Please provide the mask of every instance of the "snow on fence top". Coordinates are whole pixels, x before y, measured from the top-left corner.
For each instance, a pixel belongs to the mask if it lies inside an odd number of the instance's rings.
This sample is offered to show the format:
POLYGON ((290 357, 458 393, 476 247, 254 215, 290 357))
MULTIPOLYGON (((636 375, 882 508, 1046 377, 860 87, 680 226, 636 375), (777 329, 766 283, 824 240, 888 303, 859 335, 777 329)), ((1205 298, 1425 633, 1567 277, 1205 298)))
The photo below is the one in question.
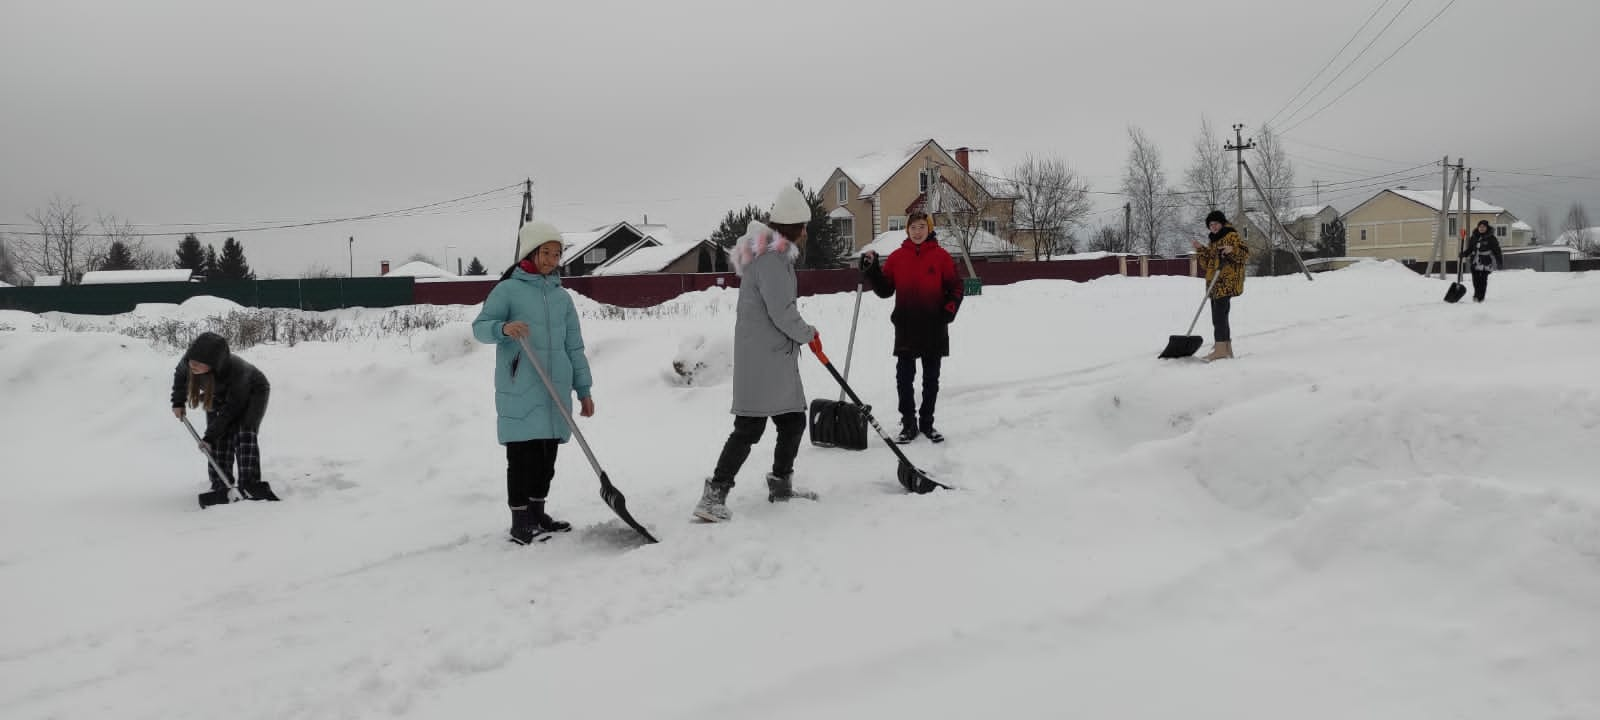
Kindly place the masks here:
POLYGON ((88 285, 175 282, 189 282, 193 280, 193 271, 189 269, 149 269, 147 270, 125 270, 93 271, 85 273, 80 284, 88 285))

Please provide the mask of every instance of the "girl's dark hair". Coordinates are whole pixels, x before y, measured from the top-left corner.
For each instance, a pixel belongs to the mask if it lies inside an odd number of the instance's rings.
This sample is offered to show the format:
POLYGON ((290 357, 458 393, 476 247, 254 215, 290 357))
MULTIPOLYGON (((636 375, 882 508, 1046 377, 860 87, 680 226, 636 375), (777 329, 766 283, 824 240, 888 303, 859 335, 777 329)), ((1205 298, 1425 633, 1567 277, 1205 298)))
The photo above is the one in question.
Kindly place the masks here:
POLYGON ((920 220, 931 226, 932 224, 929 215, 921 210, 910 213, 907 218, 906 225, 908 228, 911 224, 920 220))

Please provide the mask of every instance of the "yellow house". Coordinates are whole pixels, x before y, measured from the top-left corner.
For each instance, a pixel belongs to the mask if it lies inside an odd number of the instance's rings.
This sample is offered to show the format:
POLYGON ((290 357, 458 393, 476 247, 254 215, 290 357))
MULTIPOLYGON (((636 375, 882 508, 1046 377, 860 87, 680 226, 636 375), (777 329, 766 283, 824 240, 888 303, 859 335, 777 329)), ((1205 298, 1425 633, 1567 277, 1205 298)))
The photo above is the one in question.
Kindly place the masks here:
POLYGON ((862 156, 835 168, 821 188, 824 210, 849 244, 847 255, 861 249, 883 233, 903 230, 910 212, 927 211, 936 198, 935 224, 943 229, 959 222, 973 224, 977 230, 1009 240, 1014 234, 1014 207, 1016 200, 997 172, 974 163, 978 152, 964 147, 949 152, 934 140, 930 139, 896 149, 862 156))
MULTIPOLYGON (((1343 215, 1348 256, 1427 262, 1433 260, 1442 192, 1399 188, 1383 190, 1343 215)), ((1474 198, 1471 203, 1468 233, 1481 220, 1487 220, 1495 230, 1504 249, 1529 245, 1531 234, 1527 226, 1504 208, 1474 198)), ((1454 260, 1459 247, 1459 200, 1452 198, 1446 229, 1445 260, 1454 260)))

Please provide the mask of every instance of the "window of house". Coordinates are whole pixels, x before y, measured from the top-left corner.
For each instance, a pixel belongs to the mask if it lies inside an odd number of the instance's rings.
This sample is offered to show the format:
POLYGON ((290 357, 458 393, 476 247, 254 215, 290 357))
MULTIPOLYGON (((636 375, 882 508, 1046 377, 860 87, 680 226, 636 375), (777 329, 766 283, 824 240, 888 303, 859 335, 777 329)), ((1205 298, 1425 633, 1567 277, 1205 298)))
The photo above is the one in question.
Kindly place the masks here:
POLYGON ((854 248, 854 232, 852 219, 836 219, 834 222, 838 237, 843 241, 847 243, 849 248, 854 248))
POLYGON ((998 222, 993 219, 984 219, 980 221, 980 228, 986 233, 998 235, 998 222))
POLYGON ((1447 233, 1449 237, 1455 237, 1458 233, 1458 225, 1456 217, 1453 216, 1448 219, 1448 229, 1447 233))
POLYGON ((583 260, 585 264, 590 264, 592 265, 602 263, 607 259, 607 252, 605 248, 596 248, 585 253, 583 260))
POLYGON ((1497 225, 1495 228, 1495 232, 1497 237, 1502 238, 1506 237, 1508 232, 1508 227, 1504 225, 1497 225))
POLYGON ((1367 234, 1367 230, 1363 228, 1360 232, 1360 240, 1364 242, 1368 240, 1367 234))
POLYGON ((906 226, 906 216, 894 216, 889 219, 888 226, 888 231, 897 231, 904 230, 906 226))
POLYGON ((836 183, 837 200, 837 204, 844 205, 848 202, 848 185, 846 180, 842 178, 836 183))
POLYGON ((928 171, 924 170, 919 173, 919 192, 926 193, 929 188, 929 176, 928 171))

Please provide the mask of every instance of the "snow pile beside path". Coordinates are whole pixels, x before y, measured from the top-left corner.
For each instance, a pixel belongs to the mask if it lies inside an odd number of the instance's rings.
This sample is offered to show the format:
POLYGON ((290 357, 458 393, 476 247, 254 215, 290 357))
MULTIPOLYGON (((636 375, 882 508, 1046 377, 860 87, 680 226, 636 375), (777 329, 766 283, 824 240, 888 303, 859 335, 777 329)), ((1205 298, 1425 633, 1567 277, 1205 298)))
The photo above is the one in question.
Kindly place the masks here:
POLYGON ((669 381, 676 385, 705 387, 719 385, 731 379, 733 367, 733 351, 732 336, 725 334, 697 334, 684 337, 680 342, 677 354, 672 359, 672 372, 668 374, 669 381))

